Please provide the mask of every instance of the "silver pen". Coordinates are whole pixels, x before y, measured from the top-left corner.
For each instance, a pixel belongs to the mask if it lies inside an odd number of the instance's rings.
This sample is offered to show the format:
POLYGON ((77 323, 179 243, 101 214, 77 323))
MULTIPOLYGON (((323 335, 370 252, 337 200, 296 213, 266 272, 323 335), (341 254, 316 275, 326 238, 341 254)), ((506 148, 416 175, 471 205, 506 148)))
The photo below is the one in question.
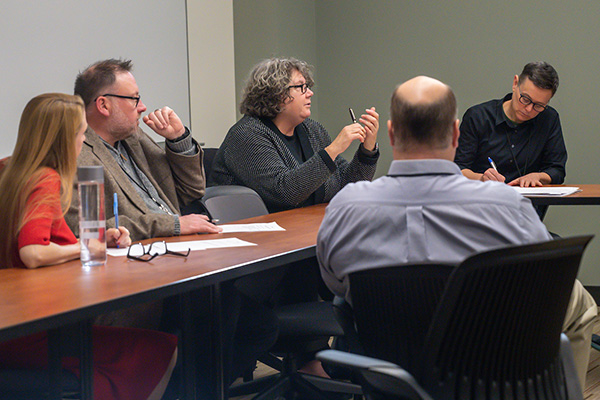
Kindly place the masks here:
POLYGON ((353 123, 357 123, 357 121, 354 113, 352 109, 353 108, 349 108, 349 112, 353 123))

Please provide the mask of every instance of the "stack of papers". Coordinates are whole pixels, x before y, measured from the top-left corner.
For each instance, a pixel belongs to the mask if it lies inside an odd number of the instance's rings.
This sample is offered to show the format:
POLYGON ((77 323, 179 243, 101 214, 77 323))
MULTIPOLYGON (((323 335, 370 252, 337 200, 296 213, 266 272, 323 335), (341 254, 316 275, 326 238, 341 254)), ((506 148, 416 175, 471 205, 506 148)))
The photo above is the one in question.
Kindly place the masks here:
POLYGON ((580 191, 579 187, 556 186, 540 187, 525 187, 511 186, 516 190, 524 196, 529 197, 546 197, 553 196, 560 197, 569 195, 580 191))

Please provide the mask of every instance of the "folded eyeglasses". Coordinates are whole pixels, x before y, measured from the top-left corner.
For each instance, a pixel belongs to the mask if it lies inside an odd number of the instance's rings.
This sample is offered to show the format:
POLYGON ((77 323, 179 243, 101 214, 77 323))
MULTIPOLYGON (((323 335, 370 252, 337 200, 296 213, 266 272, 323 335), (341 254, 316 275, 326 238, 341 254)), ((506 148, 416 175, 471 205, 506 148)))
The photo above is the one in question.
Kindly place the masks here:
POLYGON ((128 258, 146 262, 150 261, 158 256, 165 255, 170 255, 183 257, 187 257, 192 249, 188 248, 187 252, 183 253, 168 250, 166 241, 158 241, 145 246, 141 243, 136 243, 131 245, 128 250, 127 257, 128 258))

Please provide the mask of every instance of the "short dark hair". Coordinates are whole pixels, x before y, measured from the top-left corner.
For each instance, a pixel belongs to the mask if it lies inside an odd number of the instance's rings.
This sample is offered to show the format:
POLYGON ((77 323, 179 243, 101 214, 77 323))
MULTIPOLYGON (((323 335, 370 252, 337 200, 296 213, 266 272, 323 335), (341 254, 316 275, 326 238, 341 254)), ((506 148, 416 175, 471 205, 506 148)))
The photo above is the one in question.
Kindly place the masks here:
POLYGON ((447 147, 450 143, 452 137, 453 125, 457 117, 457 104, 455 95, 451 88, 447 87, 447 93, 437 101, 426 104, 415 104, 405 100, 400 94, 399 96, 396 89, 392 95, 390 116, 394 133, 402 145, 413 144, 425 145, 435 149, 447 147))
POLYGON ((271 58, 262 61, 255 65, 249 75, 242 97, 240 108, 241 114, 257 117, 275 118, 281 111, 281 105, 286 101, 291 98, 288 87, 294 70, 298 70, 304 77, 308 86, 312 87, 314 83, 311 69, 313 68, 305 62, 292 58, 271 58))
POLYGON ((102 94, 101 92, 112 85, 116 80, 116 73, 129 72, 133 69, 131 60, 111 59, 107 60, 99 61, 87 67, 84 71, 79 73, 75 81, 74 93, 82 98, 86 107, 95 99, 102 94))
POLYGON ((535 86, 542 89, 547 89, 552 91, 552 95, 556 94, 559 84, 559 79, 557 71, 552 66, 546 62, 532 62, 525 65, 518 79, 519 84, 521 84, 525 78, 530 79, 535 86))

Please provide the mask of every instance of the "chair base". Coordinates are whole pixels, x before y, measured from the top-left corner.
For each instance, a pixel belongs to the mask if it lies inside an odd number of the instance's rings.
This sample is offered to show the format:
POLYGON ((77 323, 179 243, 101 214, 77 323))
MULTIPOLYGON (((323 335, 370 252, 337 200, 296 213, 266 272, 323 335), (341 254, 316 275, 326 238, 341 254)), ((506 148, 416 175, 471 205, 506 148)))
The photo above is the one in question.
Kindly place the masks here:
POLYGON ((283 398, 288 400, 295 399, 335 400, 339 399, 340 394, 362 398, 362 389, 360 385, 348 382, 315 376, 298 372, 294 361, 284 358, 282 373, 261 378, 234 386, 229 389, 229 396, 232 397, 254 393, 259 393, 252 399, 259 400, 266 400, 283 398))
POLYGON ((293 373, 293 374, 279 377, 273 385, 253 398, 255 400, 267 400, 283 398, 287 400, 296 399, 326 400, 339 399, 341 395, 347 395, 347 398, 354 396, 362 397, 362 388, 358 385, 346 382, 341 382, 333 380, 300 373, 293 373))

